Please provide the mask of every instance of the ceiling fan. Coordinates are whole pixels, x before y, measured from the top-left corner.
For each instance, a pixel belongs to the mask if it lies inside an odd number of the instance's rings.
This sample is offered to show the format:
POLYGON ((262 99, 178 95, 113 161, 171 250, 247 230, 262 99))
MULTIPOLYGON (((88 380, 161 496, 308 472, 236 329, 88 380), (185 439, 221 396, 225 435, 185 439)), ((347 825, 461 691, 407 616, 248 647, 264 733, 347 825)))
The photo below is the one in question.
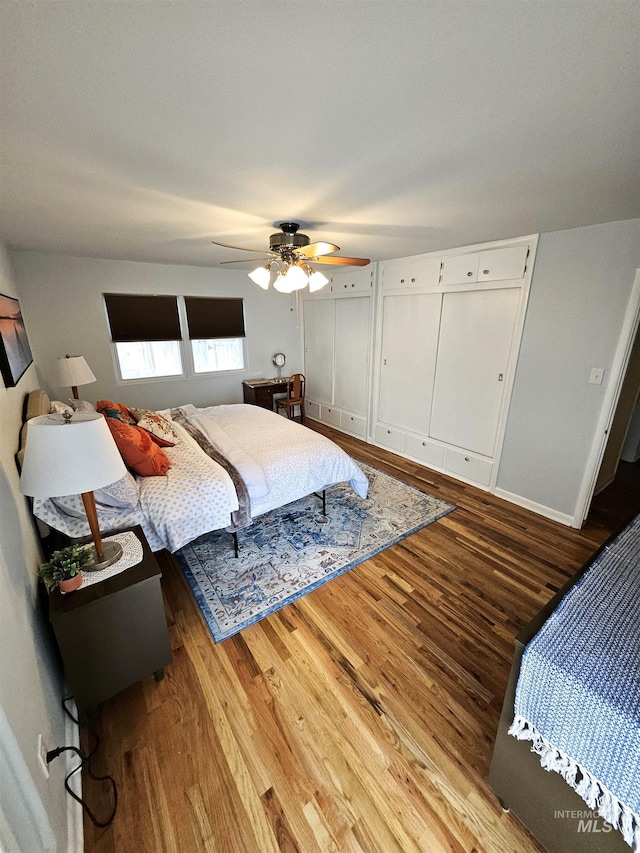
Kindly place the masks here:
POLYGON ((249 260, 257 260, 263 263, 249 274, 252 281, 267 291, 275 268, 276 276, 273 285, 275 289, 281 292, 290 293, 308 285, 311 292, 318 290, 329 282, 321 272, 314 270, 310 264, 351 266, 364 266, 370 263, 370 259, 336 256, 332 254, 340 250, 337 245, 323 241, 311 243, 308 236, 298 232, 300 224, 292 222, 284 222, 279 224, 281 231, 270 235, 269 252, 212 241, 216 245, 227 248, 249 252, 260 256, 236 261, 223 261, 222 264, 245 263, 249 260))

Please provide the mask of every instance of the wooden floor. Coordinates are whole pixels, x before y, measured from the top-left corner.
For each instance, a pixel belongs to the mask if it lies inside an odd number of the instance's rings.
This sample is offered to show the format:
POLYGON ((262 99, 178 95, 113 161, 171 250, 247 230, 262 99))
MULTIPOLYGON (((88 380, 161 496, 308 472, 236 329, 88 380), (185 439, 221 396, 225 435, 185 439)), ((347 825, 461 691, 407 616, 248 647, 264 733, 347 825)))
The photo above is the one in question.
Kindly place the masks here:
MULTIPOLYGON (((85 820, 85 850, 106 853, 198 853, 337 852, 368 853, 431 853, 465 851, 532 853, 542 850, 515 817, 502 812, 486 780, 516 634, 622 521, 639 509, 636 466, 625 468, 625 486, 612 486, 597 499, 583 531, 569 529, 377 448, 323 429, 352 455, 457 505, 456 511, 231 639, 215 645, 177 566, 163 551, 163 584, 174 655, 163 683, 148 678, 106 703, 96 727, 103 740, 93 770, 115 775, 120 800, 113 825, 99 830, 85 820)), ((97 816, 108 815, 111 803, 98 784, 84 778, 84 794, 97 816)))

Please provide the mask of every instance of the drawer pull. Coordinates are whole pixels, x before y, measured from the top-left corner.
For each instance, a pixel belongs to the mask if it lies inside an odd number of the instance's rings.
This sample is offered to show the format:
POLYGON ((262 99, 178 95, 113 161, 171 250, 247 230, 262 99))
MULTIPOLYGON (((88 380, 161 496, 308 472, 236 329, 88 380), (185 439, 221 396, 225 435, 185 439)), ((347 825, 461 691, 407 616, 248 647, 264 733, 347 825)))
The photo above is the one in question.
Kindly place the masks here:
POLYGON ((464 459, 465 462, 469 462, 470 460, 471 459, 467 456, 465 456, 464 459))
POLYGON ((467 274, 468 277, 471 277, 473 274, 472 270, 471 272, 470 270, 467 274))
POLYGON ((486 275, 488 275, 490 271, 488 269, 484 269, 486 270, 483 270, 483 274, 486 275))
POLYGON ((400 280, 400 283, 403 284, 405 283, 405 279, 404 278, 400 280))
POLYGON ((387 434, 391 434, 391 431, 389 430, 387 430, 387 434))
POLYGON ((413 283, 415 283, 415 278, 412 278, 411 281, 413 283))

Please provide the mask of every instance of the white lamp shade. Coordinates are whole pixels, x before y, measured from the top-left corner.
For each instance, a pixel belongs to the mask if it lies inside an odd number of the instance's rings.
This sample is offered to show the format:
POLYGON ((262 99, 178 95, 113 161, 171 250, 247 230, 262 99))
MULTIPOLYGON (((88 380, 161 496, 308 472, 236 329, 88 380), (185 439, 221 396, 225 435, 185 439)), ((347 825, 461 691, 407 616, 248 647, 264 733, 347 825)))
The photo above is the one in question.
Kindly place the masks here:
POLYGON ((61 386, 66 386, 71 387, 88 384, 97 380, 92 372, 83 356, 66 356, 57 359, 58 383, 61 386))
POLYGON ((65 422, 63 415, 45 415, 28 421, 26 448, 20 481, 20 490, 27 495, 42 498, 56 497, 89 492, 115 482, 125 475, 126 469, 103 415, 96 413, 75 413, 70 421, 65 422))
POLYGON ((280 273, 279 273, 273 285, 276 290, 283 293, 291 293, 294 289, 289 285, 292 284, 288 281, 288 277, 280 273))
POLYGON ((266 266, 262 266, 257 268, 248 274, 250 279, 261 288, 267 290, 268 288, 271 275, 270 267, 266 266))
POLYGON ((318 271, 314 271, 309 278, 309 291, 313 292, 317 291, 323 287, 328 284, 329 280, 324 274, 318 271))

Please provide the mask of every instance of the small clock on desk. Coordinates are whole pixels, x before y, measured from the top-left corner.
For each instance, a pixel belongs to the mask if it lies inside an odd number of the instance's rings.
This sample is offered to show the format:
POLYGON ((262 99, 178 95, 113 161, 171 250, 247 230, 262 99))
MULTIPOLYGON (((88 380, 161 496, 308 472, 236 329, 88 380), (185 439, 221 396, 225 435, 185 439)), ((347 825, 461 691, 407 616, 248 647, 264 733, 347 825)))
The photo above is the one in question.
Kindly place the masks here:
POLYGON ((286 357, 284 353, 279 352, 273 355, 272 362, 277 370, 277 378, 280 379, 282 370, 286 363, 286 357))

